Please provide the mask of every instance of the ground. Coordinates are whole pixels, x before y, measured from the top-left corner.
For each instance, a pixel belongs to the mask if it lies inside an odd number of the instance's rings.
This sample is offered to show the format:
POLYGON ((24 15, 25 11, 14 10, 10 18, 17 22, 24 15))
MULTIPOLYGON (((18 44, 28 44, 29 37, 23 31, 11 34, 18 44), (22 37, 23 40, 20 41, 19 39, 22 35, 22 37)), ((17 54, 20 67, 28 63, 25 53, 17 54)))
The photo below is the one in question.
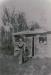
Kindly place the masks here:
POLYGON ((39 58, 34 58, 34 57, 29 59, 29 61, 23 64, 19 65, 18 62, 17 57, 4 55, 0 55, 0 75, 51 75, 51 58, 45 58, 41 59, 39 58))

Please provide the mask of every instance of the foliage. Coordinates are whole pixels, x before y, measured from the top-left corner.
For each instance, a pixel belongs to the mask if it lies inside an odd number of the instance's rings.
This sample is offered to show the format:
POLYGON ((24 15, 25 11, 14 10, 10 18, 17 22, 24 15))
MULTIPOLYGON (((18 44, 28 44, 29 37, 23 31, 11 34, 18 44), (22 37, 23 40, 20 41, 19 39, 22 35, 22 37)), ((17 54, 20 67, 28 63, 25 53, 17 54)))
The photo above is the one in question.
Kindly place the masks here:
POLYGON ((1 28, 1 39, 2 43, 3 43, 5 35, 5 31, 3 25, 1 28))
POLYGON ((39 24, 37 22, 33 24, 32 23, 30 30, 33 30, 41 28, 39 24))
POLYGON ((18 31, 23 31, 28 29, 27 23, 25 17, 24 13, 19 13, 18 16, 17 21, 18 19, 19 28, 18 26, 18 31))
POLYGON ((2 49, 6 51, 4 52, 9 52, 9 51, 13 52, 13 44, 12 37, 12 33, 15 32, 26 30, 28 29, 27 23, 25 18, 24 13, 22 13, 16 14, 15 12, 15 8, 11 13, 11 15, 8 9, 6 8, 4 8, 3 12, 4 12, 2 17, 3 27, 1 27, 1 38, 2 40, 1 41, 2 45, 2 49), (10 30, 11 31, 7 31, 4 29, 4 25, 5 26, 9 26, 10 30), (7 24, 8 24, 9 25, 7 25, 7 24))
POLYGON ((10 13, 9 13, 7 8, 6 7, 3 11, 4 13, 2 17, 3 26, 1 28, 1 39, 2 51, 6 52, 4 53, 9 53, 10 52, 11 53, 13 49, 12 38, 12 34, 10 29, 10 31, 6 31, 5 28, 8 24, 9 27, 10 19, 10 13))
POLYGON ((2 18, 3 24, 6 25, 7 20, 9 22, 10 17, 10 13, 9 13, 7 8, 4 8, 3 11, 4 12, 2 18))

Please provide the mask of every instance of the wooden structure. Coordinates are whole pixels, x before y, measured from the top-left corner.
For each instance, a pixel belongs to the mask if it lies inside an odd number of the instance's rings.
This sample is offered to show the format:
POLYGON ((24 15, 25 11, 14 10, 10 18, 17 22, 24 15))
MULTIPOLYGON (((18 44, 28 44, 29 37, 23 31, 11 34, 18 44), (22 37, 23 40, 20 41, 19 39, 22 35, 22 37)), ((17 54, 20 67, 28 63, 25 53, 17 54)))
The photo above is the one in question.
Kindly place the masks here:
MULTIPOLYGON (((23 36, 23 37, 32 37, 32 56, 35 56, 35 47, 34 46, 35 46, 35 43, 36 41, 35 41, 35 38, 37 35, 45 35, 46 34, 47 35, 47 34, 51 34, 51 31, 46 31, 42 29, 35 29, 34 31, 30 31, 28 30, 28 31, 21 31, 21 32, 13 33, 13 37, 17 36, 18 37, 18 36, 23 36)), ((14 39, 14 40, 16 40, 14 39)), ((14 42, 15 42, 15 41, 14 42)))

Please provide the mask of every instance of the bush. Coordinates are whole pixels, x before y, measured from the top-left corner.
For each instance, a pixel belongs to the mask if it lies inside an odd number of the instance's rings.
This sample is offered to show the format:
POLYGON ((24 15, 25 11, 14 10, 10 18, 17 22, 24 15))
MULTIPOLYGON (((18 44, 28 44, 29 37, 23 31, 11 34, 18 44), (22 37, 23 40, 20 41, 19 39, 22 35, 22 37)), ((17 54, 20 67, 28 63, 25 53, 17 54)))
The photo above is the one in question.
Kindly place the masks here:
POLYGON ((2 53, 7 54, 11 55, 10 54, 12 55, 14 51, 14 49, 13 44, 9 44, 8 42, 6 43, 2 43, 1 50, 2 48, 2 53))

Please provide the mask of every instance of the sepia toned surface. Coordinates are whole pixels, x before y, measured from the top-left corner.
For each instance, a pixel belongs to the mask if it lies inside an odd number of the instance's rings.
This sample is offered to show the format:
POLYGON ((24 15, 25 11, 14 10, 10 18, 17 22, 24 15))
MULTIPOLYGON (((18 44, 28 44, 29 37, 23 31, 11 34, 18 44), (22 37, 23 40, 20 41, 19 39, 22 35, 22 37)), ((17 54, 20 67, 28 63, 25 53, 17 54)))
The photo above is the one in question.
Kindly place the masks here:
POLYGON ((51 75, 51 59, 45 58, 47 59, 43 59, 35 58, 37 59, 33 58, 29 60, 29 61, 24 64, 18 65, 18 63, 16 59, 18 58, 14 57, 16 58, 8 56, 6 57, 7 56, 2 56, 2 59, 0 56, 0 74, 3 75, 35 75, 33 74, 38 75, 49 75, 49 72, 51 75))
POLYGON ((0 0, 0 75, 51 75, 51 0, 0 0))

